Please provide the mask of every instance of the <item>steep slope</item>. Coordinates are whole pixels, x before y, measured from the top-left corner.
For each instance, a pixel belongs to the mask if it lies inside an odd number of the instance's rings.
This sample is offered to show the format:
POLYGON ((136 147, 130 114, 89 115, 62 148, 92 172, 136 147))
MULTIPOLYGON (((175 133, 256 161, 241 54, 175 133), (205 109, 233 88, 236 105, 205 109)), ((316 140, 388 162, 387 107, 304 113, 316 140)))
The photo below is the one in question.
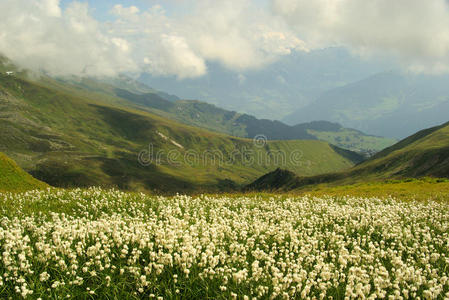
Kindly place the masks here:
POLYGON ((442 125, 421 131, 403 140, 397 144, 384 150, 376 155, 371 159, 355 167, 353 172, 357 174, 382 174, 383 176, 402 177, 420 177, 424 176, 441 177, 449 178, 449 122, 442 125))
POLYGON ((18 192, 35 189, 39 189, 47 187, 46 184, 37 180, 20 168, 14 161, 9 158, 4 154, 0 152, 0 192, 18 192))
POLYGON ((229 189, 249 182, 280 165, 300 175, 312 175, 341 170, 352 166, 354 161, 340 154, 327 143, 319 141, 275 141, 255 143, 251 140, 231 137, 177 123, 142 110, 131 108, 131 103, 119 98, 103 97, 96 93, 89 94, 86 90, 77 91, 75 87, 52 82, 36 83, 19 76, 8 76, 1 74, 0 82, 0 150, 6 153, 37 178, 55 186, 67 187, 96 185, 105 187, 114 186, 128 190, 192 191, 229 189))
POLYGON ((307 106, 299 109, 283 120, 289 124, 320 119, 339 123, 346 127, 354 128, 370 134, 394 138, 403 138, 410 135, 419 130, 440 124, 447 121, 447 113, 449 109, 449 76, 440 76, 404 74, 389 72, 375 75, 354 83, 328 91, 307 106))
POLYGON ((385 148, 393 144, 396 140, 367 135, 357 130, 345 128, 338 124, 324 121, 316 121, 290 126, 278 121, 259 119, 249 115, 225 110, 204 102, 184 100, 175 102, 166 100, 158 95, 153 93, 136 94, 127 90, 119 89, 115 89, 116 96, 126 99, 155 113, 160 115, 183 123, 240 137, 251 138, 256 136, 263 135, 270 140, 294 140, 299 139, 320 140, 325 141, 342 148, 365 154, 368 156, 385 148))
POLYGON ((426 177, 449 178, 449 122, 442 125, 421 131, 407 138, 377 154, 370 159, 361 163, 350 169, 342 172, 332 173, 308 177, 289 177, 285 181, 286 176, 281 172, 277 171, 266 174, 247 187, 251 189, 284 189, 288 190, 305 186, 324 183, 334 185, 351 184, 369 181, 426 177), (273 181, 277 184, 272 185, 273 181))

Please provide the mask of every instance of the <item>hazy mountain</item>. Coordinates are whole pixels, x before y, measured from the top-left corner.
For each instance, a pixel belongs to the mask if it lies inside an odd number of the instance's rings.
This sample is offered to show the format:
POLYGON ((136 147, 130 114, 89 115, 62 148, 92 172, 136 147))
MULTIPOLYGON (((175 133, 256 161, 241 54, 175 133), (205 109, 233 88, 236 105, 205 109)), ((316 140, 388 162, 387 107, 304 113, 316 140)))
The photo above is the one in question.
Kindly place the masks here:
MULTIPOLYGON (((342 48, 328 48, 307 53, 298 52, 282 58, 278 61, 260 70, 249 71, 239 74, 225 69, 218 64, 208 64, 208 74, 200 78, 180 80, 174 77, 156 77, 144 73, 138 80, 156 89, 170 92, 184 99, 198 99, 224 108, 249 114, 261 118, 276 120, 309 103, 325 91, 338 87, 390 68, 385 62, 375 61, 365 61, 350 54, 342 48)), ((304 123, 300 119, 297 123, 304 123)))
POLYGON ((344 126, 358 129, 371 134, 389 137, 402 138, 424 128, 437 125, 447 120, 449 109, 449 76, 431 76, 407 74, 390 72, 378 74, 340 88, 333 89, 320 96, 317 100, 305 107, 298 110, 283 120, 290 124, 295 124, 300 121, 307 121, 319 119, 340 123, 344 126))

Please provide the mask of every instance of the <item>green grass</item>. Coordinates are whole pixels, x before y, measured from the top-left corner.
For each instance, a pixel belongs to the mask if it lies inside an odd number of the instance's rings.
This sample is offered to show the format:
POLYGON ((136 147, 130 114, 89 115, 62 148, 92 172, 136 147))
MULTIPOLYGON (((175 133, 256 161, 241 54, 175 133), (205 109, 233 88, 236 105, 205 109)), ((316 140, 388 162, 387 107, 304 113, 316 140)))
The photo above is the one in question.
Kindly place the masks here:
POLYGON ((46 184, 37 180, 30 175, 24 171, 12 160, 2 153, 0 151, 0 192, 4 191, 13 192, 19 192, 36 189, 41 189, 47 187, 46 184))
POLYGON ((262 133, 272 140, 315 139, 328 142, 336 146, 368 155, 379 151, 395 143, 396 140, 380 137, 370 136, 353 129, 344 128, 337 124, 330 123, 318 125, 319 122, 303 124, 296 126, 289 126, 276 121, 264 120, 260 120, 248 115, 241 114, 237 112, 225 110, 214 105, 199 101, 186 100, 172 101, 165 100, 155 93, 133 93, 128 90, 116 89, 115 91, 116 95, 122 98, 127 99, 137 106, 164 117, 198 127, 235 136, 247 138, 251 138, 262 133), (333 130, 325 129, 327 127, 333 130))
POLYGON ((386 149, 377 154, 370 159, 363 162, 350 169, 339 172, 324 174, 313 176, 298 176, 291 178, 283 185, 276 180, 274 172, 266 175, 271 179, 264 183, 263 178, 257 181, 258 188, 269 190, 273 189, 268 182, 277 181, 276 189, 281 190, 302 189, 305 187, 312 187, 322 183, 331 186, 345 186, 355 184, 363 184, 367 182, 382 182, 386 180, 402 180, 410 178, 421 178, 425 177, 442 178, 449 178, 449 122, 440 126, 424 130, 413 135, 386 149))
POLYGON ((365 176, 389 178, 420 177, 426 176, 437 177, 449 177, 449 122, 443 125, 421 131, 378 153, 371 159, 355 167, 351 173, 361 177, 365 176))
POLYGON ((387 198, 391 197, 405 201, 441 201, 449 204, 449 179, 441 178, 423 178, 419 179, 412 178, 400 180, 391 180, 353 184, 352 185, 330 186, 326 184, 305 187, 294 191, 290 194, 295 195, 307 194, 318 197, 326 196, 339 197, 347 196, 358 197, 366 197, 387 198))

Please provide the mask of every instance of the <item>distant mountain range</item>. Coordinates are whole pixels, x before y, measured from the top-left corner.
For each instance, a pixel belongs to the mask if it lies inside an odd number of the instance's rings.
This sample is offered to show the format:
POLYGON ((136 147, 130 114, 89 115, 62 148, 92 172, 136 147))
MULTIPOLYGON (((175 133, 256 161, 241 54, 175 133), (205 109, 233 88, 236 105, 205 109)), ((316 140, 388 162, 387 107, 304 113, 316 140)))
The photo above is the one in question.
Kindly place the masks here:
MULTIPOLYGON (((142 74, 139 80, 147 85, 159 90, 168 91, 184 99, 198 99, 232 111, 237 111, 265 119, 279 120, 313 101, 323 93, 331 89, 339 87, 391 68, 391 65, 384 61, 368 61, 353 55, 343 48, 327 48, 308 52, 295 52, 261 69, 239 73, 228 70, 216 62, 208 64, 208 73, 200 78, 186 79, 179 80, 175 77, 157 77, 150 74, 142 74)), ((295 124, 313 120, 297 120, 295 124)), ((317 118, 316 121, 324 118, 317 118)))
POLYGON ((115 89, 116 96, 129 100, 133 103, 148 109, 152 112, 165 117, 187 124, 235 136, 247 138, 252 138, 262 135, 271 140, 296 140, 300 139, 317 140, 322 140, 342 148, 365 154, 371 154, 379 151, 393 144, 396 140, 367 135, 357 130, 345 128, 338 124, 325 121, 316 121, 290 126, 279 121, 275 121, 264 119, 258 119, 249 115, 226 110, 201 101, 186 100, 170 101, 165 99, 159 94, 154 92, 137 94, 123 89, 115 89))
POLYGON ((393 72, 388 72, 375 75, 354 83, 330 90, 322 95, 315 101, 304 107, 299 109, 283 120, 289 124, 320 119, 339 123, 346 127, 354 128, 370 134, 394 138, 403 138, 421 129, 437 125, 447 121, 449 109, 449 76, 439 76, 404 74, 393 72))
POLYGON ((298 189, 312 185, 320 184, 339 185, 384 180, 414 178, 426 177, 449 178, 449 122, 439 126, 423 130, 378 153, 373 157, 357 165, 350 169, 340 172, 308 177, 304 177, 298 176, 293 172, 286 170, 278 169, 263 176, 248 186, 247 189, 254 190, 289 190, 298 189))
POLYGON ((173 77, 155 77, 144 73, 138 80, 158 90, 169 91, 183 99, 197 99, 231 111, 236 111, 263 119, 278 120, 292 126, 319 120, 340 124, 345 128, 353 128, 370 135, 401 139, 419 130, 445 122, 449 104, 449 75, 421 75, 388 70, 398 70, 397 66, 384 61, 376 61, 364 60, 340 48, 329 48, 306 53, 296 53, 282 58, 266 68, 240 74, 229 71, 217 64, 208 65, 208 74, 201 78, 180 80, 173 77))

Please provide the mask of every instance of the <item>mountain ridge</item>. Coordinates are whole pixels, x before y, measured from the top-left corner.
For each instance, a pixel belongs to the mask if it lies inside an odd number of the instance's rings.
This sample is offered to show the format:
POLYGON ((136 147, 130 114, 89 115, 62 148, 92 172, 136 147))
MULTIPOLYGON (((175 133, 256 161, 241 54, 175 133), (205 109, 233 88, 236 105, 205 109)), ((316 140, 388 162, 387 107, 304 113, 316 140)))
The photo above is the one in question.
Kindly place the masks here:
POLYGON ((165 117, 187 124, 223 133, 245 138, 253 138, 257 136, 263 135, 269 140, 294 140, 301 139, 320 140, 328 142, 342 148, 370 155, 394 143, 393 140, 371 135, 367 135, 358 130, 345 128, 338 124, 325 121, 314 121, 307 123, 303 123, 291 126, 275 120, 259 119, 253 116, 246 114, 241 114, 234 111, 228 111, 211 104, 195 100, 179 100, 174 102, 166 100, 159 96, 154 94, 135 94, 129 91, 121 89, 116 89, 115 92, 117 96, 128 100, 138 105, 148 108, 150 111, 165 117))

